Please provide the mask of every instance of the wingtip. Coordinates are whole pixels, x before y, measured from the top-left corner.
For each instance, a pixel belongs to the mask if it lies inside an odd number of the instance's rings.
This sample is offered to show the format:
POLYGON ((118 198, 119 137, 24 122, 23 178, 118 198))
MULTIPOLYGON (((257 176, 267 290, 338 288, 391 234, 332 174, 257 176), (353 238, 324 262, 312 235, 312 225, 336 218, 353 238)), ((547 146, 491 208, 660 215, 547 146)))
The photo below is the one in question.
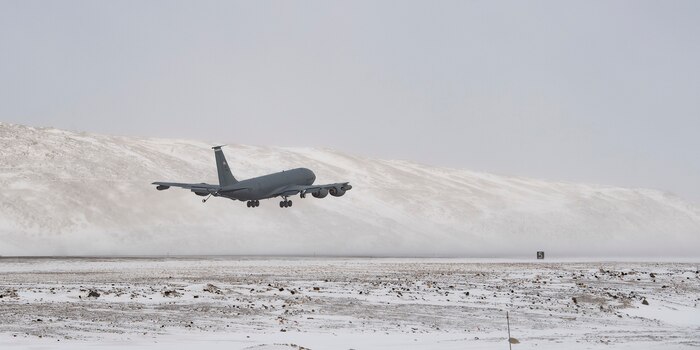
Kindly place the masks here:
POLYGON ((218 145, 220 146, 215 146, 211 148, 214 150, 219 150, 223 147, 227 145, 218 145))

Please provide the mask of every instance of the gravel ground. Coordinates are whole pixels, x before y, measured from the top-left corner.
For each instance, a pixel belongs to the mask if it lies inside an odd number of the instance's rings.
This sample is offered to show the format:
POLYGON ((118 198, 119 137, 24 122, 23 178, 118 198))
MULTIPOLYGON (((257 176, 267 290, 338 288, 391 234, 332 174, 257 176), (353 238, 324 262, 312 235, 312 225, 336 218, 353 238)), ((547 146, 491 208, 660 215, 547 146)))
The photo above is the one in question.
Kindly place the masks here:
POLYGON ((624 262, 532 262, 444 259, 280 258, 198 257, 189 258, 0 258, 0 344, 26 347, 51 341, 74 346, 133 339, 166 342, 174 337, 195 343, 208 336, 238 339, 226 348, 271 346, 270 340, 299 339, 307 343, 277 347, 352 348, 382 348, 410 340, 419 348, 464 348, 464 344, 480 348, 501 348, 507 343, 506 310, 510 316, 512 336, 524 347, 555 348, 564 345, 583 348, 632 345, 636 348, 700 348, 700 276, 698 263, 624 262), (337 335, 338 340, 328 339, 327 335, 337 335))

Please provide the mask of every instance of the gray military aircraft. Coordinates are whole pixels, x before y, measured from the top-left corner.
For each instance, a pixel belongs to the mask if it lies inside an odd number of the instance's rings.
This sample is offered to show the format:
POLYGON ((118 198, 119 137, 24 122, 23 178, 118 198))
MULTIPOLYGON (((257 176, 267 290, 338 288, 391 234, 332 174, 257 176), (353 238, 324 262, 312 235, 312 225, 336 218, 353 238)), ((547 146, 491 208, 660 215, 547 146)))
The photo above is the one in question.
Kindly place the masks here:
POLYGON ((196 184, 163 182, 153 182, 157 190, 165 190, 171 187, 178 187, 190 190, 200 196, 208 196, 201 201, 206 202, 211 196, 228 198, 233 200, 246 201, 249 208, 258 207, 261 199, 265 199, 277 197, 281 197, 285 200, 279 202, 280 208, 292 207, 292 201, 287 198, 299 194, 302 199, 309 193, 316 198, 323 198, 330 194, 336 197, 342 196, 353 187, 348 182, 323 185, 313 185, 316 178, 314 173, 310 170, 305 168, 299 168, 239 181, 233 176, 222 150, 222 146, 214 146, 219 182, 219 185, 215 185, 203 183, 196 184))

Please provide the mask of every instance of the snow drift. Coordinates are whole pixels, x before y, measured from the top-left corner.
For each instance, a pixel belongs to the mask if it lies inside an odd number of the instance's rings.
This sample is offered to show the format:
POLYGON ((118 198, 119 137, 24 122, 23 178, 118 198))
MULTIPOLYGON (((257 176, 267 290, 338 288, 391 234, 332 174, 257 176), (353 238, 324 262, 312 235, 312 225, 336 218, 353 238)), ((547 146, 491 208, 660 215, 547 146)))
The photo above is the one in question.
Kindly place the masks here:
POLYGON ((295 167, 307 167, 315 170, 318 184, 349 180, 354 188, 343 197, 294 199, 293 209, 279 209, 278 200, 262 201, 260 208, 248 209, 244 203, 216 197, 203 205, 201 198, 187 191, 173 188, 162 193, 149 184, 154 181, 200 182, 218 183, 211 142, 108 136, 0 123, 0 255, 183 254, 268 254, 430 256, 496 256, 533 255, 537 249, 560 256, 697 256, 696 248, 700 245, 700 209, 678 197, 658 191, 555 182, 493 175, 463 170, 430 167, 408 162, 364 158, 324 149, 265 147, 230 145, 224 150, 237 178, 246 178, 295 167))

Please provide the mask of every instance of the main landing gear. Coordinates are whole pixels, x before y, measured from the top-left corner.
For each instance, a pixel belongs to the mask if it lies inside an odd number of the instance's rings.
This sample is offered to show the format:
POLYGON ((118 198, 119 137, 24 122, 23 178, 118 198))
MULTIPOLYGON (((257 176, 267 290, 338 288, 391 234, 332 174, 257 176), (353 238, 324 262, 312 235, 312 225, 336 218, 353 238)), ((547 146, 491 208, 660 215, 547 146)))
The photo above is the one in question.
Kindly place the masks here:
POLYGON ((258 207, 260 202, 258 201, 260 200, 252 200, 247 202, 247 207, 250 208, 254 207, 258 207))
POLYGON ((284 201, 280 201, 279 206, 280 204, 280 208, 285 208, 292 207, 292 201, 285 198, 285 200, 284 201))

